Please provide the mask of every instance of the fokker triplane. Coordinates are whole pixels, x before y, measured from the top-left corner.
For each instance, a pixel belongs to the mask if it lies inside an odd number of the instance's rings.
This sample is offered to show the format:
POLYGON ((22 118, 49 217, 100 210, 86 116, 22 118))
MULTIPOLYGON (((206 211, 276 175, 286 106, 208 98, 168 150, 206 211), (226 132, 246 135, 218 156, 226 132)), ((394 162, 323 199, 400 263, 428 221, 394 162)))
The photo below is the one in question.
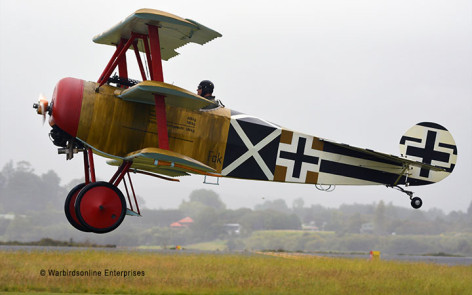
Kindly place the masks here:
POLYGON ((237 112, 184 89, 164 82, 162 62, 179 54, 174 50, 190 42, 202 45, 222 35, 194 21, 156 10, 140 9, 109 30, 95 37, 93 42, 115 46, 116 50, 97 81, 90 82, 74 78, 64 78, 57 83, 51 103, 42 98, 34 107, 41 116, 49 113, 50 137, 61 153, 70 159, 77 153, 83 153, 85 180, 69 192, 65 202, 65 213, 70 223, 79 230, 98 233, 110 232, 119 226, 126 215, 141 215, 131 180, 130 171, 172 181, 178 181, 177 177, 193 174, 254 180, 311 184, 326 189, 338 185, 383 185, 400 190, 410 196, 412 208, 420 208, 423 201, 404 188, 408 186, 426 185, 440 181, 453 171, 457 157, 457 149, 451 134, 440 124, 425 122, 413 126, 400 140, 401 156, 390 155, 335 142, 290 130, 257 117, 237 112), (94 154, 108 158, 108 164, 119 167, 108 182, 97 181, 95 175, 94 154), (142 82, 128 78, 127 58, 126 53, 130 50, 134 51, 142 82), (118 187, 122 183, 127 199, 118 187))

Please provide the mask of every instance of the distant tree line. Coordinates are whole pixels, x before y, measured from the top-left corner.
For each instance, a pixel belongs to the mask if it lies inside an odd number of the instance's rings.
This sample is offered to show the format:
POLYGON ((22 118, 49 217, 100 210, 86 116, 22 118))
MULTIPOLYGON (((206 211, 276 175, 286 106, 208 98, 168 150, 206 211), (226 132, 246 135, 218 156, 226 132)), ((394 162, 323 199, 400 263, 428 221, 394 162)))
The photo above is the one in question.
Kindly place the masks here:
MULTIPOLYGON (((373 236, 436 235, 447 235, 453 233, 472 233, 472 202, 466 212, 456 211, 445 214, 441 209, 417 210, 395 206, 382 202, 366 205, 342 205, 336 209, 315 205, 306 207, 302 199, 296 199, 290 208, 283 199, 267 200, 253 208, 228 209, 218 194, 211 190, 202 189, 193 191, 187 200, 183 201, 177 209, 163 210, 142 209, 143 218, 127 218, 119 228, 110 234, 100 235, 79 232, 68 224, 63 211, 63 206, 66 195, 76 182, 61 187, 59 176, 52 170, 38 176, 28 162, 19 162, 15 165, 11 162, 4 166, 0 173, 0 241, 38 241, 44 238, 59 240, 91 241, 98 244, 114 244, 120 246, 157 245, 165 247, 203 242, 218 239, 228 241, 229 248, 240 249, 254 246, 257 239, 257 232, 275 230, 298 230, 305 229, 329 232, 342 242, 343 238, 353 244, 360 243, 356 240, 362 229, 367 228, 365 235, 373 236), (194 221, 190 226, 178 229, 171 228, 170 224, 185 217, 191 217, 194 221), (241 229, 236 232, 228 229, 227 224, 239 224, 241 229)), ((306 240, 303 245, 315 250, 324 238, 319 239, 313 236, 311 241, 306 240)), ((472 241, 466 241, 462 248, 472 247, 472 241)))

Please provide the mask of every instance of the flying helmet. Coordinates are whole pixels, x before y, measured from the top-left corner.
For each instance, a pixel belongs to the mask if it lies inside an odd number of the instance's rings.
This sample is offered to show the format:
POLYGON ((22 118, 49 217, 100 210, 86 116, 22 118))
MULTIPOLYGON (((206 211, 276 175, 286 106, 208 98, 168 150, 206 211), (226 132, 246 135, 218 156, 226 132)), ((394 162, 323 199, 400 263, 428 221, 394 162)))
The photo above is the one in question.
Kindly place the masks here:
POLYGON ((207 80, 202 80, 197 88, 202 90, 201 96, 204 96, 208 94, 212 94, 214 89, 214 85, 211 81, 207 80))

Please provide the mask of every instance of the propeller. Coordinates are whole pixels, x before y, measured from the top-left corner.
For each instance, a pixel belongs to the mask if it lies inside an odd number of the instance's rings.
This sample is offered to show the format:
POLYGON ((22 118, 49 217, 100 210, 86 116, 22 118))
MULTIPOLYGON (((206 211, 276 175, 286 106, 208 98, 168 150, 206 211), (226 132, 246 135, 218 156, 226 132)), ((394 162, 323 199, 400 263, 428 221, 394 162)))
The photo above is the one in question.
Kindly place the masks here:
POLYGON ((43 119, 43 125, 46 119, 46 114, 49 114, 50 116, 51 110, 48 100, 46 98, 43 94, 40 94, 38 101, 38 102, 33 104, 33 109, 34 107, 37 111, 37 114, 42 115, 43 119))

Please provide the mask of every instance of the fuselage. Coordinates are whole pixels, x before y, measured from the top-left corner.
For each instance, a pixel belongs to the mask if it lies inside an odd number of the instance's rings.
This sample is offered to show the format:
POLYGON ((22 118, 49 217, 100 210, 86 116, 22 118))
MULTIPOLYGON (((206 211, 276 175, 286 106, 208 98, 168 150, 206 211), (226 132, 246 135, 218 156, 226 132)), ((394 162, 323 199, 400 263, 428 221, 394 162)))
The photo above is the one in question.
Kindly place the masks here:
MULTIPOLYGON (((369 150, 354 149, 315 137, 290 130, 256 117, 236 112, 224 107, 219 107, 208 110, 195 110, 167 105, 166 109, 169 150, 198 161, 214 169, 221 176, 246 179, 283 182, 336 185, 396 185, 400 184, 421 185, 439 181, 450 173, 431 171, 425 176, 420 173, 421 169, 416 167, 406 170, 404 165, 397 160, 370 154, 369 150)), ((99 86, 95 83, 66 77, 57 84, 53 99, 53 108, 51 122, 102 156, 117 160, 126 158, 129 154, 145 148, 159 147, 158 132, 154 105, 124 100, 118 96, 125 89, 108 85, 99 86)))
MULTIPOLYGON (((126 101, 119 98, 115 95, 123 89, 107 85, 102 85, 96 93, 97 83, 78 80, 71 78, 67 78, 60 81, 56 87, 56 93, 65 87, 70 90, 58 99, 57 94, 53 98, 53 106, 58 105, 58 101, 66 99, 64 103, 73 107, 67 110, 68 114, 62 116, 58 123, 56 118, 55 113, 65 112, 63 110, 53 110, 52 120, 68 133, 91 147, 102 155, 112 158, 125 158, 128 154, 140 149, 159 146, 155 110, 154 105, 126 101)), ((221 172, 224 154, 230 121, 230 110, 225 108, 217 108, 210 110, 194 111, 178 107, 166 106, 169 149, 180 154, 193 158, 221 172)))

